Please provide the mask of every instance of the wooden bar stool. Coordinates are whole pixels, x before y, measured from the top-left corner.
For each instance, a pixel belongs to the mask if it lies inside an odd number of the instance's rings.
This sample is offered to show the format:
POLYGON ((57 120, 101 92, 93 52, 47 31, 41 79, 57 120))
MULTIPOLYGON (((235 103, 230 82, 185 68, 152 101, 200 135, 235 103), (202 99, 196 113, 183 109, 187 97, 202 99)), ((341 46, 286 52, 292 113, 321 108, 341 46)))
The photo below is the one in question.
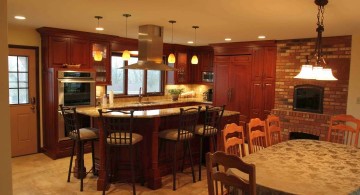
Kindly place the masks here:
POLYGON ((186 148, 184 152, 183 163, 184 163, 186 151, 189 151, 192 174, 194 184, 195 182, 195 175, 193 166, 192 151, 191 153, 190 140, 194 138, 194 133, 195 127, 197 123, 201 106, 197 108, 187 108, 189 109, 180 108, 179 121, 178 119, 179 124, 177 129, 167 129, 163 131, 159 132, 159 138, 163 140, 163 141, 167 141, 174 144, 174 148, 173 153, 174 151, 173 162, 173 190, 176 191, 176 183, 177 159, 176 157, 177 147, 180 143, 184 143, 186 148))
POLYGON ((62 105, 59 105, 62 115, 64 119, 65 126, 65 130, 70 139, 74 141, 73 142, 71 153, 70 162, 68 173, 68 177, 67 182, 70 182, 70 177, 73 158, 76 143, 79 147, 78 156, 78 174, 81 181, 80 184, 80 191, 83 191, 83 179, 92 169, 93 173, 95 171, 94 152, 94 141, 98 139, 98 129, 89 127, 85 128, 81 128, 79 123, 78 118, 76 111, 76 107, 67 107, 62 105), (92 167, 89 171, 84 174, 85 170, 84 169, 84 144, 89 141, 91 142, 92 150, 92 167))
MULTIPOLYGON (((112 172, 113 172, 111 165, 112 160, 112 156, 111 152, 113 148, 126 147, 129 149, 129 155, 131 174, 132 186, 134 195, 136 194, 135 183, 135 172, 134 149, 137 151, 136 146, 142 141, 143 137, 142 135, 133 132, 134 110, 127 111, 119 110, 111 111, 113 110, 106 110, 98 109, 102 126, 104 133, 104 138, 106 146, 106 173, 103 190, 103 194, 105 194, 106 186, 108 182, 109 178, 109 172, 111 176, 113 176, 112 172)), ((136 161, 141 164, 141 160, 136 161)))
POLYGON ((223 114, 225 107, 226 106, 216 107, 210 106, 206 106, 204 121, 204 123, 202 124, 197 125, 195 129, 195 134, 200 136, 200 151, 199 156, 200 154, 199 165, 199 182, 201 179, 201 168, 202 164, 203 148, 203 139, 208 136, 213 144, 213 152, 217 151, 216 139, 214 138, 216 137, 223 114))

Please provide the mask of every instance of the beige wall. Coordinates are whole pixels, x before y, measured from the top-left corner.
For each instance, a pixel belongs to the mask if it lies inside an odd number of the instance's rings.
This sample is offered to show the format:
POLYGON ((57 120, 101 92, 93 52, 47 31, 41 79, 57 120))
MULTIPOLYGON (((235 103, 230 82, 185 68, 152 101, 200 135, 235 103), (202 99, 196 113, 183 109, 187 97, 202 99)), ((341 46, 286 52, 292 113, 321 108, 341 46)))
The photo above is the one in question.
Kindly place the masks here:
POLYGON ((360 73, 360 34, 357 34, 352 36, 352 45, 351 56, 350 77, 349 82, 348 97, 347 110, 347 114, 350 114, 358 118, 360 118, 360 81, 359 77, 360 73))
MULTIPOLYGON (((12 195, 12 180, 11 159, 10 126, 10 112, 8 103, 9 99, 8 90, 3 90, 0 94, 0 106, 1 110, 0 125, 1 123, 0 144, 1 152, 0 163, 1 171, 0 194, 8 195, 12 195)), ((7 0, 0 0, 0 52, 0 82, 2 85, 2 89, 8 89, 8 71, 7 67, 8 61, 7 62, 8 56, 8 44, 7 11, 7 0)))

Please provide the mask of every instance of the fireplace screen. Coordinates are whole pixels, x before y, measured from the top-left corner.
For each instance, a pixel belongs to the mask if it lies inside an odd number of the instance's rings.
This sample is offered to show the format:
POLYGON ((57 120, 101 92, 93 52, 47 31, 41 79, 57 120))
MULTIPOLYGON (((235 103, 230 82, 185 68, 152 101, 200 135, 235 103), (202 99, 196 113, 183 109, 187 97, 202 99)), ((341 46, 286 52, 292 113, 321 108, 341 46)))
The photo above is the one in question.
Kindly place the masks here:
POLYGON ((300 111, 318 113, 322 113, 323 111, 323 87, 321 87, 313 85, 299 85, 294 87, 294 93, 293 110, 296 111, 300 111))

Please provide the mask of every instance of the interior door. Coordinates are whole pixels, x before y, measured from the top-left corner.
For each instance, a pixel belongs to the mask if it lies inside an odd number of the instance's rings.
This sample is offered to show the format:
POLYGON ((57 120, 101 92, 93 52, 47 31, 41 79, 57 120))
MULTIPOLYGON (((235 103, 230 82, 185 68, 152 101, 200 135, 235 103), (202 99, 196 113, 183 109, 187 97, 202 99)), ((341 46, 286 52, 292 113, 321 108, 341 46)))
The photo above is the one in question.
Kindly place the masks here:
POLYGON ((37 112, 36 73, 36 49, 31 49, 9 48, 8 66, 9 78, 9 97, 11 124, 11 133, 12 157, 17 156, 35 153, 38 151, 38 127, 37 112))

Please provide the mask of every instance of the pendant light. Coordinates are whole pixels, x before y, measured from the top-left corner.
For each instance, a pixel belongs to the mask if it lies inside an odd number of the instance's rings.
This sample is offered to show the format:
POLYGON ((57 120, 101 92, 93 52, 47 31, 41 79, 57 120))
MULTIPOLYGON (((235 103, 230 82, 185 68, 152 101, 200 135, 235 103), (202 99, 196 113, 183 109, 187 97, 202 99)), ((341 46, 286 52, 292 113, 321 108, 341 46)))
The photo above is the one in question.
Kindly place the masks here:
POLYGON ((322 49, 322 34, 324 30, 324 26, 323 22, 324 18, 323 13, 324 15, 324 7, 328 2, 328 0, 315 0, 315 3, 318 7, 317 22, 317 26, 316 30, 317 32, 317 36, 315 50, 313 58, 315 59, 315 66, 310 65, 308 58, 306 65, 302 65, 300 73, 293 78, 304 79, 312 79, 328 81, 333 81, 338 80, 333 76, 331 68, 326 68, 327 64, 323 56, 322 49))
MULTIPOLYGON (((102 49, 96 45, 94 43, 93 48, 93 55, 94 61, 102 61, 104 53, 102 49)), ((104 28, 100 26, 99 21, 104 17, 100 16, 95 16, 95 17, 97 20, 98 21, 97 26, 95 29, 98 31, 103 31, 104 29, 104 28)))
MULTIPOLYGON (((130 59, 130 52, 128 50, 124 50, 122 55, 122 59, 125 61, 131 60, 130 59)), ((125 38, 127 38, 127 21, 128 17, 132 16, 129 14, 123 14, 123 15, 126 19, 126 27, 125 25, 126 34, 125 38)))
MULTIPOLYGON (((168 63, 175 63, 176 61, 176 59, 173 50, 172 53, 169 54, 168 59, 168 63)), ((172 27, 172 32, 171 43, 173 46, 173 24, 177 22, 174 20, 170 20, 169 23, 171 23, 172 27)))
MULTIPOLYGON (((195 53, 192 57, 191 62, 191 64, 198 64, 198 58, 196 54, 195 53)), ((193 29, 194 27, 195 33, 195 39, 194 44, 196 48, 196 29, 200 27, 198 26, 192 26, 193 29)))

